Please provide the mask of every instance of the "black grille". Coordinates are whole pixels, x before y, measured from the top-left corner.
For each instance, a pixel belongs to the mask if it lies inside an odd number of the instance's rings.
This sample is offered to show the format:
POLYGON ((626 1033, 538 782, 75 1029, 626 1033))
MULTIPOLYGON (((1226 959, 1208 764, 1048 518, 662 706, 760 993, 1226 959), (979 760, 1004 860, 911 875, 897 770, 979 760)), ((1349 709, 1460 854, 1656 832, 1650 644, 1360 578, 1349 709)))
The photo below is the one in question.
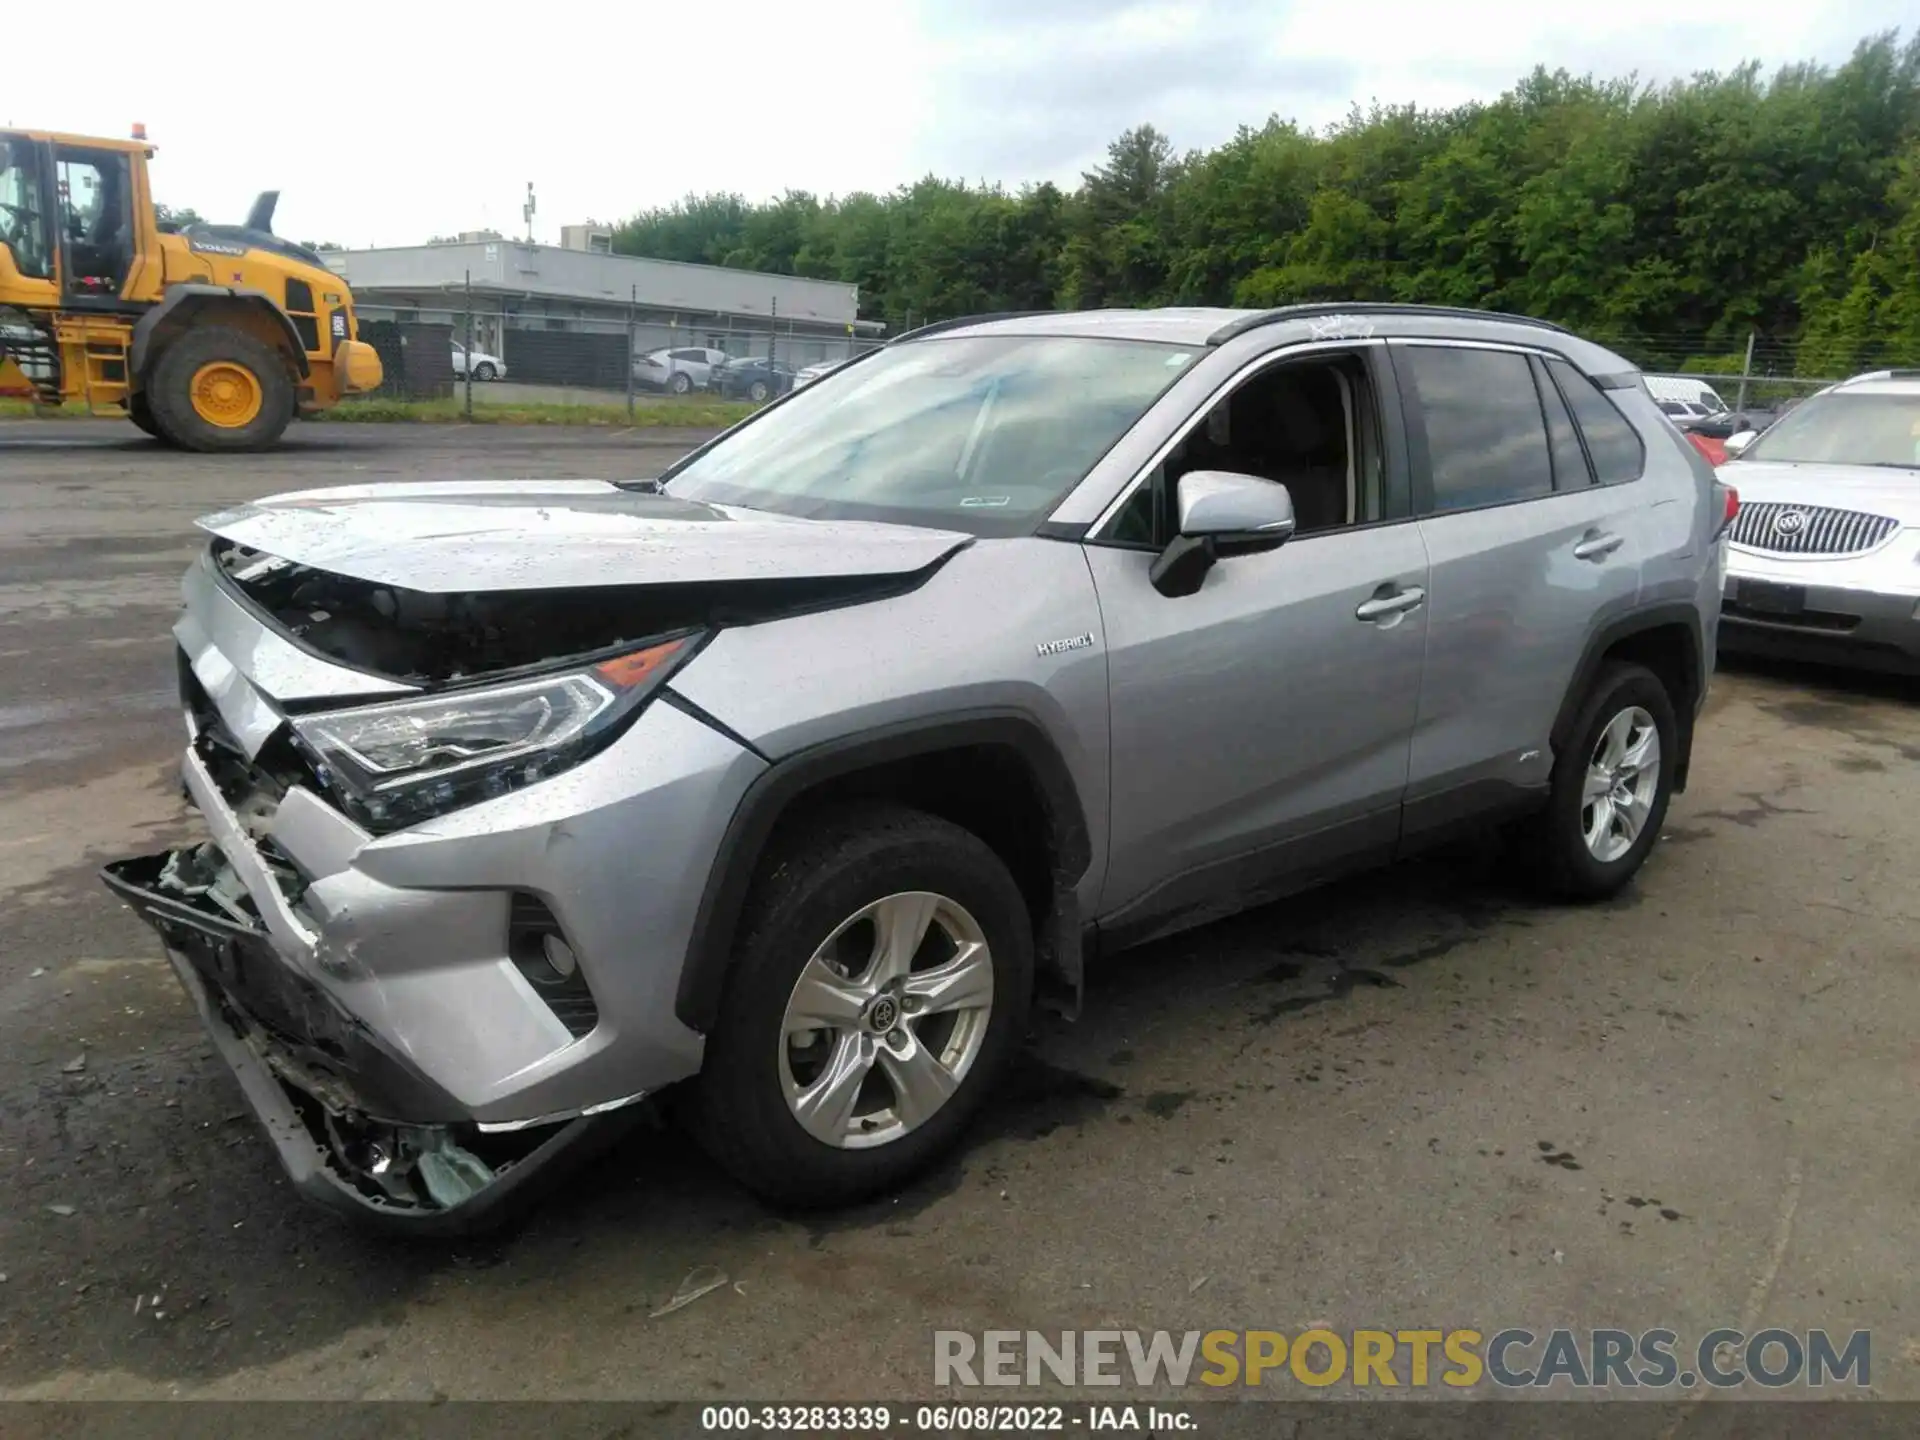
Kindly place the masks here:
POLYGON ((1746 502, 1741 505, 1731 532, 1732 542, 1746 548, 1782 555, 1841 556, 1866 553, 1887 540, 1898 526, 1898 521, 1891 517, 1820 506, 1809 506, 1778 502, 1746 502))
POLYGON ((545 903, 533 894, 518 892, 512 896, 508 935, 509 955, 542 1000, 576 1039, 590 1033, 598 1023, 598 1009, 584 975, 574 959, 570 973, 556 968, 549 956, 549 939, 558 942, 568 955, 573 954, 557 919, 545 903))

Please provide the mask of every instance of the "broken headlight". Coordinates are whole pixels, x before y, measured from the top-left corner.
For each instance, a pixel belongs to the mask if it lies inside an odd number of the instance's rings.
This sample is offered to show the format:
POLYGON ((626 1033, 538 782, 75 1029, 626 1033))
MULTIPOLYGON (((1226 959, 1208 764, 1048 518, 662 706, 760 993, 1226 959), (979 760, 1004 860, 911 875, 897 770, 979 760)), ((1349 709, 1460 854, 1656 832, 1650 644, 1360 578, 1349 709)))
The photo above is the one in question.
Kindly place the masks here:
POLYGON ((690 635, 582 668, 503 683, 292 718, 295 742, 308 757, 322 786, 368 829, 385 832, 514 790, 570 768, 609 742, 655 690, 698 646, 690 635))

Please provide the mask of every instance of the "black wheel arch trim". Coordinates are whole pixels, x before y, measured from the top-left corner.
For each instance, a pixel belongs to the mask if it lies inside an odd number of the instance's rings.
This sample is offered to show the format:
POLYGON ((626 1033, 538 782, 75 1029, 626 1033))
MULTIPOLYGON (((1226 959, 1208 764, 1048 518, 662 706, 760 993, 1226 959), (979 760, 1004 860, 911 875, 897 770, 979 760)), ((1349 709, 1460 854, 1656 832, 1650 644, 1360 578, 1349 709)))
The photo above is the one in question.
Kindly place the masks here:
POLYGON ((1091 862, 1091 842, 1079 793, 1063 755, 1040 722, 1022 709, 981 709, 864 730, 813 746, 777 760, 748 787, 728 824, 703 890, 676 993, 675 1016, 698 1033, 710 1032, 733 960, 736 927, 764 850, 780 818, 804 795, 824 783, 876 767, 941 751, 992 746, 1015 751, 1033 776, 1053 817, 1055 894, 1068 896, 1091 862))
POLYGON ((134 326, 129 358, 133 375, 144 375, 153 338, 159 327, 180 307, 190 302, 227 298, 263 308, 275 318, 295 358, 299 374, 303 378, 310 375, 310 363, 301 338, 291 318, 268 294, 255 288, 189 283, 171 286, 162 300, 146 312, 134 326))
POLYGON ((1673 790, 1677 794, 1685 790, 1697 713, 1706 696, 1708 674, 1702 622, 1697 607, 1683 601, 1643 607, 1622 615, 1594 632, 1589 638, 1554 721, 1550 737, 1556 756, 1563 752, 1579 710, 1608 652, 1616 645, 1639 634, 1678 626, 1687 637, 1689 681, 1692 691, 1691 704, 1684 703, 1685 697, 1673 696, 1678 731, 1673 790))

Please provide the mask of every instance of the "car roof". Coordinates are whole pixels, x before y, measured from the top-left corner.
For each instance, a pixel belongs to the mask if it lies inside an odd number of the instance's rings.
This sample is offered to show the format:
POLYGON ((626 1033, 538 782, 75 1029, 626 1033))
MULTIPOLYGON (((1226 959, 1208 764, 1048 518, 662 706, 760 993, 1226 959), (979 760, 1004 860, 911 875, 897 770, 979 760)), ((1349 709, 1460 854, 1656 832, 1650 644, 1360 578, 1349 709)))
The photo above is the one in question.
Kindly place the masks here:
POLYGON ((1826 393, 1838 392, 1901 395, 1920 395, 1920 370, 1885 370, 1858 375, 1830 387, 1826 393))
POLYGON ((1518 344, 1557 351, 1589 375, 1637 375, 1636 365, 1551 323, 1514 315, 1449 307, 1363 302, 1290 305, 1266 310, 1202 307, 1043 312, 966 317, 907 332, 890 343, 913 343, 924 339, 987 335, 1107 338, 1200 347, 1220 345, 1257 331, 1270 337, 1273 347, 1310 341, 1387 337, 1425 338, 1445 336, 1518 344))

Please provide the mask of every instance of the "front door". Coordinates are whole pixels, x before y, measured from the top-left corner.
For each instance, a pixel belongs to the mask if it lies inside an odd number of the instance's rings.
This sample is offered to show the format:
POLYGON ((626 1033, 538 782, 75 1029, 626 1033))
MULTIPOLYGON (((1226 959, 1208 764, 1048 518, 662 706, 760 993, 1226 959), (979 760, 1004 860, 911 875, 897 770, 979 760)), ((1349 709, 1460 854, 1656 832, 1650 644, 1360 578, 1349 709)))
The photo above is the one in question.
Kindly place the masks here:
POLYGON ((1086 546, 1106 628, 1111 708, 1111 852, 1100 908, 1102 928, 1129 941, 1239 908, 1395 843, 1426 642, 1427 558, 1417 526, 1392 500, 1367 352, 1285 362, 1252 378, 1211 411, 1128 502, 1111 543, 1086 546), (1201 468, 1237 470, 1288 484, 1302 529, 1278 551, 1221 559, 1196 593, 1169 599, 1152 588, 1148 570, 1174 516, 1179 472, 1201 468))
POLYGON ((54 226, 51 219, 52 195, 46 148, 22 135, 0 134, 0 244, 6 252, 0 263, 0 304, 35 309, 51 308, 57 299, 54 226))

